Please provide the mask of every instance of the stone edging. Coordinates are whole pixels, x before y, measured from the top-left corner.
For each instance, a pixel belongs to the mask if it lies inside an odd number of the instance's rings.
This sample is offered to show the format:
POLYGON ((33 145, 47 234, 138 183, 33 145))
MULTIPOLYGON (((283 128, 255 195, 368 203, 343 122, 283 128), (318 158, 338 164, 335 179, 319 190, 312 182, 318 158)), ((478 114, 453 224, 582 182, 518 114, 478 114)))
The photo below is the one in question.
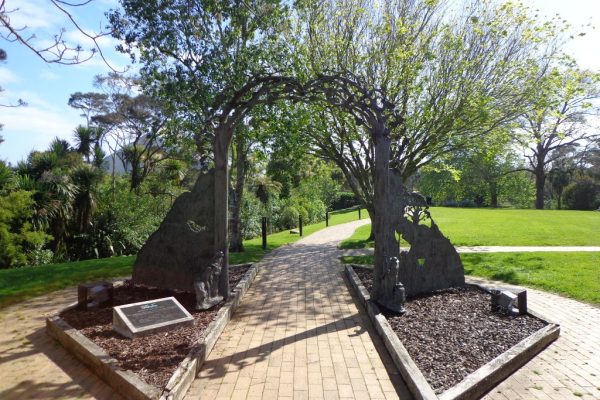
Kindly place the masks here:
MULTIPOLYGON (((370 295, 353 269, 354 267, 363 268, 363 266, 350 264, 345 266, 345 270, 351 284, 368 313, 371 320, 384 342, 395 364, 412 394, 419 400, 465 400, 478 399, 484 394, 522 366, 553 341, 557 339, 560 333, 560 328, 558 324, 553 323, 536 313, 528 312, 533 316, 546 321, 547 325, 469 375, 453 387, 438 395, 433 390, 375 303, 370 300, 370 295)), ((487 291, 491 289, 480 285, 476 285, 487 291)))
MULTIPOLYGON (((185 395, 210 352, 240 303, 242 298, 258 273, 259 264, 254 264, 234 289, 232 295, 218 312, 215 318, 207 327, 205 336, 193 346, 185 359, 181 362, 162 392, 157 388, 146 383, 131 371, 123 371, 118 365, 118 361, 108 355, 105 351, 68 324, 57 315, 47 318, 46 323, 47 333, 57 341, 116 391, 127 399, 144 400, 179 400, 185 395)), ((64 310, 74 307, 75 303, 64 310)))

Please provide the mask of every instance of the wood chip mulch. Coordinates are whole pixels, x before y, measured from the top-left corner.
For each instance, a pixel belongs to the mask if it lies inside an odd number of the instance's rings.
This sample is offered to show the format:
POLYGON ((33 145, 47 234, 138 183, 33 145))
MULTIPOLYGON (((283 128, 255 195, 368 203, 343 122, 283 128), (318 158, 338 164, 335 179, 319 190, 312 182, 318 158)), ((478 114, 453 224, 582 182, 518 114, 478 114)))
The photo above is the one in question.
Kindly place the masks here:
MULTIPOLYGON (((408 299, 405 307, 407 312, 403 315, 382 311, 393 329, 435 392, 439 394, 462 381, 465 377, 545 326, 545 322, 529 315, 521 316, 509 316, 496 312, 492 312, 490 307, 491 295, 478 287, 469 285, 436 292, 430 295, 408 299)), ((355 271, 370 292, 372 288, 373 271, 355 267, 355 271)))
MULTIPOLYGON (((223 302, 209 310, 203 311, 195 310, 195 298, 194 294, 133 285, 129 280, 122 286, 115 288, 115 306, 166 297, 174 296, 194 318, 194 326, 183 326, 165 332, 161 332, 132 339, 125 338, 112 330, 112 307, 84 311, 76 309, 67 310, 60 315, 66 322, 104 350, 112 357, 116 359, 123 370, 131 370, 147 383, 160 389, 164 388, 181 361, 186 357, 195 343, 203 336, 207 327, 214 319, 223 302)), ((250 268, 249 266, 241 266, 230 269, 229 274, 230 287, 234 288, 250 268)))

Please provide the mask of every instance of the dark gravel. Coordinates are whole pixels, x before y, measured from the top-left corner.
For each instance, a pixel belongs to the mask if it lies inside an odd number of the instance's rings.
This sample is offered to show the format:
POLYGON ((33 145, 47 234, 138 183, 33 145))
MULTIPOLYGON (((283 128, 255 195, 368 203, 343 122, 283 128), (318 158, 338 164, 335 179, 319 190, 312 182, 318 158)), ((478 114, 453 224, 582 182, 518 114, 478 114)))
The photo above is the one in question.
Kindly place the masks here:
MULTIPOLYGON (((123 370, 131 370, 139 375, 146 382, 160 389, 164 388, 179 364, 187 355, 195 343, 203 336, 207 326, 211 323, 223 303, 205 311, 194 310, 195 302, 194 294, 133 285, 128 280, 124 285, 115 289, 115 305, 120 305, 173 296, 181 303, 194 318, 194 326, 186 326, 133 339, 124 338, 112 330, 112 307, 86 311, 72 309, 62 313, 61 317, 74 328, 79 330, 82 334, 105 350, 112 357, 116 359, 123 370)), ((229 275, 230 285, 233 289, 251 267, 245 266, 230 269, 229 275)))
MULTIPOLYGON (((527 315, 514 317, 490 311, 490 294, 475 286, 466 286, 437 292, 427 296, 408 299, 405 307, 407 311, 403 316, 384 312, 391 326, 436 393, 440 393, 454 386, 468 375, 546 325, 543 321, 527 315)), ((372 271, 359 268, 354 269, 369 292, 372 288, 372 271)))

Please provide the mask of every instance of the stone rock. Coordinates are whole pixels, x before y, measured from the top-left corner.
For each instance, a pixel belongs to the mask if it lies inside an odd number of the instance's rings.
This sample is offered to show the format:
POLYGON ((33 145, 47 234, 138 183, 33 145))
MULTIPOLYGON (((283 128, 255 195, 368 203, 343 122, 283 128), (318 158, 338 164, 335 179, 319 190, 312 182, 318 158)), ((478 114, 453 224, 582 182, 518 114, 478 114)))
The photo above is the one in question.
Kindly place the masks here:
MULTIPOLYGON (((397 280, 393 283, 401 282, 408 297, 456 286, 461 286, 465 284, 464 270, 460 257, 452 244, 442 233, 431 217, 428 208, 426 198, 418 193, 411 192, 403 185, 401 177, 394 170, 390 174, 391 202, 390 207, 394 220, 393 224, 397 233, 410 244, 410 251, 401 251, 398 257, 399 266, 397 280), (422 223, 430 221, 430 226, 422 223)), ((393 259, 396 255, 390 255, 393 259)))
POLYGON ((399 259, 399 269, 398 278, 404 285, 408 297, 452 287, 465 285, 464 269, 459 255, 452 244, 441 232, 435 222, 431 219, 431 227, 411 221, 404 216, 396 227, 397 231, 411 246, 409 251, 401 251, 399 259))
POLYGON ((214 174, 212 170, 199 176, 192 190, 179 196, 156 232, 151 235, 138 254, 133 270, 132 280, 136 284, 142 284, 167 289, 194 292, 194 283, 209 268, 214 257, 214 174))

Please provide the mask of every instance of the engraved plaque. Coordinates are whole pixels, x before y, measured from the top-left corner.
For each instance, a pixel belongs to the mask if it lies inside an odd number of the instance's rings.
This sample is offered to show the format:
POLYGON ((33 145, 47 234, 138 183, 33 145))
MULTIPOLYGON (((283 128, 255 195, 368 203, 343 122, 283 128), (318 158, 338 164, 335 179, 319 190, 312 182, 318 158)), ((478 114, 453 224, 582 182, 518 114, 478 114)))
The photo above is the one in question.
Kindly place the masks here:
POLYGON ((177 300, 173 297, 159 299, 142 302, 123 305, 113 308, 113 329, 124 336, 131 338, 142 335, 173 328, 185 324, 193 324, 193 318, 177 300))

